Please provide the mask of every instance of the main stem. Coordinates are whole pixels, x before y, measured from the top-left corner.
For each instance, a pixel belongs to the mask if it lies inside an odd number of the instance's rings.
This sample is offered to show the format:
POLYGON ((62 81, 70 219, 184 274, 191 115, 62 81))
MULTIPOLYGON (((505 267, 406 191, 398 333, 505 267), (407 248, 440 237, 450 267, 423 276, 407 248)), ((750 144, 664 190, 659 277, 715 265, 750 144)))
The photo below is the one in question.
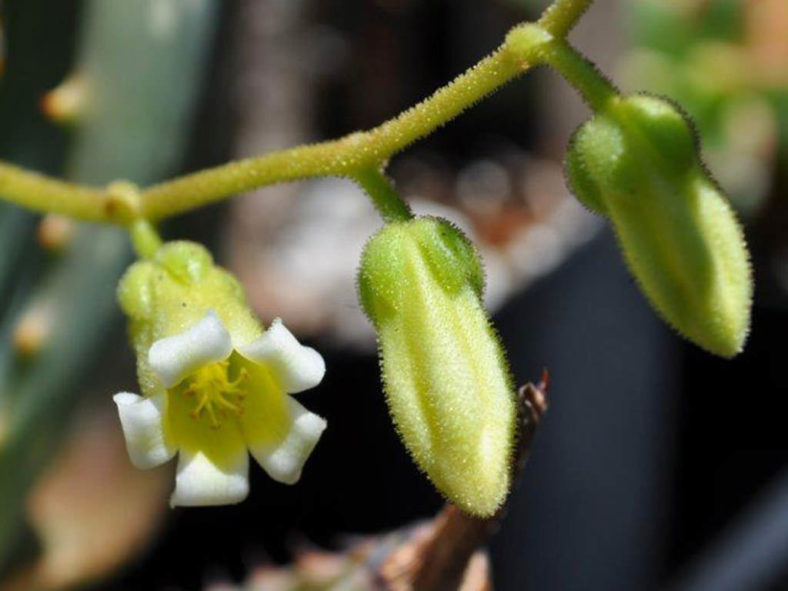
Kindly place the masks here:
POLYGON ((422 102, 376 128, 352 134, 336 140, 296 147, 252 158, 232 162, 155 185, 142 192, 132 206, 106 190, 70 184, 0 162, 0 193, 4 199, 37 211, 57 213, 89 221, 128 225, 141 218, 154 222, 262 186, 313 177, 342 176, 356 179, 365 187, 386 219, 407 219, 411 214, 397 196, 394 200, 385 188, 386 178, 381 174, 377 177, 369 171, 382 171, 392 156, 449 121, 486 96, 539 63, 554 65, 587 96, 592 105, 604 94, 604 86, 596 83, 591 70, 563 40, 593 0, 556 0, 544 13, 538 23, 516 27, 497 50, 422 102), (576 68, 584 70, 572 79, 576 68))
POLYGON ((51 178, 4 162, 0 162, 0 194, 4 200, 38 211, 56 213, 88 221, 103 222, 113 222, 113 211, 109 204, 109 199, 102 190, 51 178))
POLYGON ((457 116, 484 97, 527 70, 531 66, 504 45, 422 102, 383 124, 366 132, 358 132, 333 141, 298 147, 253 158, 232 162, 153 186, 142 194, 142 216, 157 220, 219 200, 228 196, 272 184, 319 176, 346 176, 355 178, 364 171, 383 167, 390 157, 457 116))

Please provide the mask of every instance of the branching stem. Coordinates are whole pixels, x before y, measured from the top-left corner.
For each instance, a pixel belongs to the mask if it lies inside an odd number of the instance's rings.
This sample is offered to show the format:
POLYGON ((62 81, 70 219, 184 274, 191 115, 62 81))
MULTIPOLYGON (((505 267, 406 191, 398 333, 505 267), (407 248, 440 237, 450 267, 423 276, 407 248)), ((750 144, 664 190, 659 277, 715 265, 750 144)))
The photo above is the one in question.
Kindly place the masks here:
POLYGON ((157 220, 226 198, 231 195, 268 185, 318 176, 342 176, 357 178, 370 170, 382 168, 394 154, 456 117, 466 109, 529 68, 521 58, 503 46, 427 99, 396 117, 371 130, 351 134, 337 140, 298 147, 253 158, 232 162, 153 186, 142 193, 142 215, 150 219, 157 220))
POLYGON ((411 215, 382 172, 392 156, 454 118, 483 98, 534 66, 544 62, 555 67, 582 92, 592 107, 603 102, 608 93, 615 91, 598 72, 563 40, 593 0, 555 0, 537 23, 516 26, 498 49, 419 104, 377 127, 367 131, 354 133, 336 140, 291 148, 214 167, 155 185, 140 192, 138 200, 131 204, 117 200, 113 191, 65 183, 0 161, 0 198, 38 211, 56 213, 88 221, 129 225, 140 219, 155 222, 237 194, 268 185, 321 176, 344 176, 358 181, 370 196, 385 220, 408 219, 411 215))
POLYGON ((549 33, 554 37, 563 39, 575 25, 584 12, 590 7, 592 0, 555 0, 545 11, 537 23, 537 25, 549 33))
POLYGON ((105 191, 56 179, 0 161, 0 197, 7 201, 41 212, 51 212, 89 221, 102 222, 114 222, 114 212, 105 191))

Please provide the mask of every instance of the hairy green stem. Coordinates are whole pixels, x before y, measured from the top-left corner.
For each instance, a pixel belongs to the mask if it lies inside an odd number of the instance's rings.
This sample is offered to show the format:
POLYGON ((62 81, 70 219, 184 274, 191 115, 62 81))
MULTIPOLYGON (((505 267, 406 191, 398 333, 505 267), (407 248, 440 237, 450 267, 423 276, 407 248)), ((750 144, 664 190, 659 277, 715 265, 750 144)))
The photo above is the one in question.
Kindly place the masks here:
POLYGON ((382 171, 376 168, 371 168, 357 172, 353 177, 368 195, 385 222, 406 221, 413 218, 411 210, 398 193, 391 182, 382 171))
POLYGON ((129 229, 131 239, 134 250, 138 257, 144 259, 151 258, 156 252, 162 244, 162 239, 154 227, 148 220, 143 219, 139 219, 132 223, 129 229))
POLYGON ((382 167, 391 156, 454 118, 481 99, 528 69, 529 65, 504 45, 427 99, 384 124, 365 132, 358 132, 333 141, 298 147, 253 158, 233 162, 156 185, 142 193, 142 216, 157 220, 219 200, 231 195, 267 185, 318 176, 346 176, 354 178, 362 171, 382 167))
POLYGON ((596 112, 604 110, 607 104, 619 94, 615 86, 600 72, 598 68, 564 40, 555 40, 546 45, 540 55, 546 64, 552 67, 564 77, 581 95, 590 108, 596 112))
POLYGON ((554 37, 563 39, 574 26, 582 15, 588 8, 591 4, 593 0, 555 0, 545 11, 536 24, 549 33, 554 37))
POLYGON ((408 211, 378 191, 386 179, 377 171, 378 179, 369 172, 382 170, 392 156, 456 117, 483 98, 539 63, 546 63, 556 68, 582 92, 593 108, 599 108, 615 90, 598 72, 563 40, 593 0, 555 0, 537 23, 516 26, 498 49, 419 104, 377 127, 367 131, 354 133, 336 140, 295 147, 214 167, 155 185, 143 191, 135 203, 118 200, 112 191, 74 185, 39 175, 8 164, 0 163, 0 197, 35 210, 62 214, 84 220, 128 225, 140 218, 155 222, 240 193, 268 185, 321 176, 343 176, 370 183, 373 188, 370 194, 384 218, 399 219, 408 211))
POLYGON ((44 213, 53 212, 88 221, 101 222, 116 222, 115 211, 109 204, 109 200, 103 190, 55 179, 0 161, 0 194, 4 200, 44 213))

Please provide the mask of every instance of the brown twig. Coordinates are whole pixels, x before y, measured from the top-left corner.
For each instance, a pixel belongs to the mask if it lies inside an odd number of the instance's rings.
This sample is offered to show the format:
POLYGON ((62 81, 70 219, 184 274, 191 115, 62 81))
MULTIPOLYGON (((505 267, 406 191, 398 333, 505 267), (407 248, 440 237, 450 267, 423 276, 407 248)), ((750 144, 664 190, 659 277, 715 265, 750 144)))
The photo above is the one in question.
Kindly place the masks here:
MULTIPOLYGON (((465 514, 452 504, 447 504, 430 525, 412 540, 396 549, 381 565, 379 575, 384 587, 391 591, 446 591, 460 589, 467 591, 481 591, 491 589, 489 581, 486 554, 477 551, 497 529, 505 513, 505 505, 491 518, 479 518, 465 514)), ((518 390, 520 413, 519 418, 518 441, 512 468, 514 482, 526 463, 537 427, 547 408, 546 394, 549 383, 549 375, 545 369, 539 384, 535 385, 529 383, 518 390)))

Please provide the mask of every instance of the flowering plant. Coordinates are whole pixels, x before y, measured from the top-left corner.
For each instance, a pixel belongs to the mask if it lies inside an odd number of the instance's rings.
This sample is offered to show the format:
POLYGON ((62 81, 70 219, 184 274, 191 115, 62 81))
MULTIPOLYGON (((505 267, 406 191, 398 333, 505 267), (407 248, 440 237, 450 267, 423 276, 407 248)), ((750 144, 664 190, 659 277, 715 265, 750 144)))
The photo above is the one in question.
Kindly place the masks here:
MULTIPOLYGON (((570 189, 584 206, 611 222, 627 265, 653 308, 680 334, 711 353, 730 358, 743 350, 749 329, 753 284, 744 234, 725 197, 703 165, 692 125, 678 107, 657 97, 623 94, 566 39, 591 0, 555 0, 537 21, 512 27, 497 49, 427 99, 377 127, 332 140, 288 148, 159 182, 141 189, 125 181, 95 186, 61 180, 0 161, 0 198, 38 212, 125 229, 138 259, 123 274, 117 293, 136 358, 140 394, 122 391, 114 396, 131 463, 140 468, 153 468, 179 456, 172 506, 218 505, 241 502, 248 494, 249 453, 275 481, 293 485, 328 424, 290 396, 319 385, 327 368, 319 352, 300 343, 278 318, 265 330, 247 303, 243 286, 199 244, 182 241, 163 242, 156 227, 166 219, 251 189, 306 178, 340 176, 356 182, 376 207, 385 225, 366 244, 358 276, 359 301, 376 330, 387 402, 398 433, 419 467, 449 501, 474 518, 489 519, 498 513, 510 492, 523 408, 504 350, 482 301, 485 271, 471 240, 445 219, 415 216, 385 172, 391 158, 503 86, 539 65, 557 70, 579 93, 593 113, 571 139, 566 161, 570 189)), ((128 86, 100 87, 102 66, 91 62, 43 102, 50 115, 64 122, 99 120, 112 110, 97 108, 102 97, 120 95, 128 86)), ((39 426, 22 403, 0 451, 10 456, 32 453, 24 442, 39 426)), ((44 301, 19 348, 28 357, 35 356, 46 340, 54 298, 44 301)), ((5 553, 18 518, 22 494, 0 507, 0 554, 5 553)), ((153 10, 159 40, 173 35, 163 3, 153 10)), ((124 122, 145 119, 135 113, 109 119, 125 132, 124 122)), ((93 161, 81 161, 82 178, 92 180, 93 161)), ((5 497, 26 487, 0 484, 0 497, 5 497)), ((127 165, 118 175, 135 177, 131 159, 127 165)), ((87 293, 86 282, 76 281, 75 294, 87 293)), ((155 46, 147 66, 160 66, 155 46)), ((151 155, 136 153, 135 166, 151 155)), ((92 6, 98 14, 107 7, 98 1, 92 6)), ((128 67, 129 76, 146 68, 128 67)))

